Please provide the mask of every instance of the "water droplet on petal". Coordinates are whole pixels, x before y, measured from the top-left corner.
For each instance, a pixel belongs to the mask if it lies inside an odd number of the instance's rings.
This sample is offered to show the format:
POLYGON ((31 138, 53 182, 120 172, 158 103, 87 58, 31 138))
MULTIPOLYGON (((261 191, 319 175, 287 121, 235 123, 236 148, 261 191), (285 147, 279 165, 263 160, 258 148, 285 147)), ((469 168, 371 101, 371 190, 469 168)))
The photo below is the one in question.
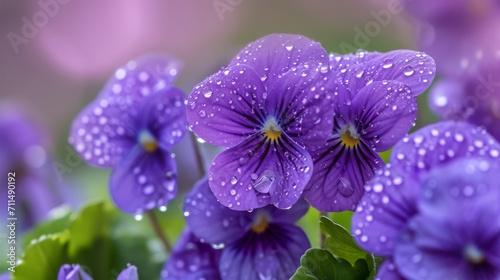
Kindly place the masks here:
POLYGON ((414 70, 411 66, 407 65, 409 66, 406 66, 403 70, 404 75, 408 77, 414 74, 414 70))

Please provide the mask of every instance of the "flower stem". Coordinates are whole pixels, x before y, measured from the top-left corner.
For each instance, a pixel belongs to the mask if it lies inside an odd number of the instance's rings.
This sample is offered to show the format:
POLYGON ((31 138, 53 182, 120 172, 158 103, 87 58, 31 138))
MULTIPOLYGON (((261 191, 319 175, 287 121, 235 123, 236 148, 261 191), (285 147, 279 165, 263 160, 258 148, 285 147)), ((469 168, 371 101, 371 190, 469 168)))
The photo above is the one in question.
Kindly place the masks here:
POLYGON ((160 239, 164 246, 167 253, 170 253, 172 249, 172 246, 161 228, 161 227, 157 218, 153 210, 150 210, 146 212, 148 219, 149 219, 158 238, 160 239))
POLYGON ((203 158, 198 144, 197 136, 193 133, 191 133, 192 142, 195 155, 196 159, 197 166, 200 177, 204 175, 205 173, 204 165, 203 164, 203 158))
MULTIPOLYGON (((326 236, 321 229, 321 227, 319 227, 319 244, 321 249, 325 249, 326 247, 326 236)), ((322 215, 323 216, 328 217, 328 214, 325 212, 319 212, 319 217, 320 219, 322 215)))

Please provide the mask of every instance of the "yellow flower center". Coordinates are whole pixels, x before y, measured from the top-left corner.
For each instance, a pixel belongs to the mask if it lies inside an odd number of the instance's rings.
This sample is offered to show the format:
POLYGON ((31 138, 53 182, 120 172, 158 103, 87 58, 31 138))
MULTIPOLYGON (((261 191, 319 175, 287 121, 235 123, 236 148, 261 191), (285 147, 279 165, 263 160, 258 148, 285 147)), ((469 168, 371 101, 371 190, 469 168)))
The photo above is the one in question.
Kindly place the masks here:
POLYGON ((257 213, 253 221, 251 226, 251 230, 256 233, 260 234, 264 232, 265 232, 269 225, 270 218, 267 212, 263 211, 261 211, 257 213))
POLYGON ((146 131, 142 131, 139 135, 139 141, 142 146, 144 149, 145 150, 149 152, 154 152, 158 147, 158 143, 156 139, 149 131, 145 130, 146 131))
POLYGON ((266 122, 263 129, 261 130, 263 131, 266 138, 273 140, 272 141, 276 140, 281 136, 282 132, 282 131, 280 127, 277 123, 275 119, 271 117, 266 122))
POLYGON ((340 132, 341 136, 341 144, 349 148, 353 148, 357 146, 359 143, 359 136, 355 129, 352 125, 349 124, 342 128, 340 132))

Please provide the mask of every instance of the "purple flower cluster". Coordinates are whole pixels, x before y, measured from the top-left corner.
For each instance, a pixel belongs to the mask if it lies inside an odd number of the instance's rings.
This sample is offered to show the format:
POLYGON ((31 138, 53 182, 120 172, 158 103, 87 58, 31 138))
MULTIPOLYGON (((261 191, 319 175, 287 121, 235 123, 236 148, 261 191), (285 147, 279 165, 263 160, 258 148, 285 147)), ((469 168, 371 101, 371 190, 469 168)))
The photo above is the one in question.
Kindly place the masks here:
POLYGON ((423 53, 411 51, 396 51, 384 54, 360 52, 355 55, 328 55, 320 44, 302 36, 273 33, 248 45, 224 68, 195 87, 188 100, 188 122, 195 133, 209 143, 229 148, 214 159, 208 173, 209 184, 220 203, 234 210, 250 210, 270 204, 282 209, 291 207, 303 195, 316 208, 323 211, 336 211, 353 210, 363 193, 363 185, 383 163, 377 152, 386 151, 408 132, 415 120, 417 109, 416 96, 426 90, 434 78, 435 68, 433 59, 423 53))
POLYGON ((358 205, 352 220, 352 231, 359 245, 366 250, 388 258, 378 272, 377 279, 498 279, 500 275, 500 208, 498 203, 500 196, 500 185, 498 179, 500 168, 500 144, 492 137, 484 131, 466 123, 444 122, 425 127, 400 141, 394 148, 388 165, 378 171, 375 176, 365 187, 365 194, 358 205))
POLYGON ((184 215, 189 228, 185 232, 166 266, 164 273, 165 279, 201 279, 240 279, 244 280, 263 279, 289 279, 300 265, 299 261, 301 256, 310 246, 307 236, 302 229, 293 224, 307 212, 309 207, 306 201, 301 199, 288 210, 282 210, 270 205, 250 212, 244 211, 234 211, 220 204, 210 189, 207 179, 203 179, 195 185, 192 191, 187 195, 184 206, 184 215))
POLYGON ((180 141, 186 132, 185 105, 185 93, 171 86, 181 69, 181 63, 172 58, 158 55, 151 55, 127 62, 125 66, 118 69, 94 101, 85 108, 75 119, 72 125, 69 141, 86 162, 99 167, 114 167, 109 180, 109 187, 111 196, 116 205, 122 210, 129 213, 140 214, 144 211, 156 208, 166 209, 167 202, 175 197, 177 190, 177 171, 173 156, 169 150, 180 141))

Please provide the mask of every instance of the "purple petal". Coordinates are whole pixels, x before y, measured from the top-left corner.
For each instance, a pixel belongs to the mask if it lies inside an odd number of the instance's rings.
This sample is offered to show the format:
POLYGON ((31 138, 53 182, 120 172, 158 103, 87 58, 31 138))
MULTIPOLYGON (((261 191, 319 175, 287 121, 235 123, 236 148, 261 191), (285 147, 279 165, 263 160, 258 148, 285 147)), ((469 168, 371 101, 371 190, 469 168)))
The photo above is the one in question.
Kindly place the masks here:
POLYGON ((106 85, 98 95, 98 99, 108 96, 120 96, 133 102, 137 102, 141 100, 146 96, 153 92, 162 90, 171 87, 182 69, 182 62, 173 57, 163 54, 156 53, 145 55, 130 61, 125 65, 117 69, 112 77, 108 81, 106 85))
POLYGON ((263 233, 259 234, 252 232, 237 243, 230 246, 224 249, 220 263, 220 271, 223 279, 257 280, 264 279, 289 279, 295 272, 300 265, 300 258, 309 247, 310 249, 310 244, 303 230, 293 225, 285 224, 272 225, 263 233))
POLYGON ((167 202, 175 197, 177 190, 177 185, 176 180, 177 174, 175 162, 171 156, 170 152, 159 149, 154 152, 146 152, 140 147, 136 146, 121 160, 110 175, 109 182, 110 195, 114 202, 122 211, 133 214, 140 214, 144 211, 153 209, 162 206, 166 206, 167 202))
POLYGON ((283 133, 277 140, 266 139, 261 133, 249 137, 236 146, 221 153, 214 159, 208 173, 210 187, 220 203, 234 210, 247 210, 262 207, 272 203, 279 208, 287 208, 293 205, 300 197, 305 186, 311 177, 313 164, 309 153, 283 133))
POLYGON ((269 214, 273 223, 294 223, 305 215, 309 209, 309 203, 305 199, 301 198, 289 209, 280 209, 273 206, 268 206, 264 208, 269 214))
POLYGON ((185 94, 180 90, 176 88, 171 88, 151 95, 140 104, 139 113, 140 118, 138 126, 142 129, 146 129, 155 136, 160 147, 164 149, 170 149, 180 141, 185 135, 187 125, 186 114, 186 108, 184 103, 186 99, 185 94))
POLYGON ((459 122, 447 121, 429 125, 417 131, 396 144, 391 154, 390 159, 391 164, 398 167, 403 174, 416 174, 428 171, 435 167, 446 163, 461 157, 484 156, 498 160, 500 152, 500 144, 492 137, 483 130, 470 124, 459 122))
POLYGON ((379 170, 374 178, 365 185, 365 193, 358 205, 352 219, 351 225, 352 231, 358 244, 365 250, 380 255, 392 255, 394 244, 407 222, 417 211, 416 201, 419 191, 418 185, 412 177, 404 177, 389 165, 379 170))
POLYGON ((262 81, 267 91, 286 73, 301 65, 308 64, 312 64, 316 65, 320 63, 327 67, 328 63, 328 55, 321 45, 321 44, 301 35, 285 34, 270 34, 251 43, 241 50, 231 62, 228 67, 233 67, 237 65, 246 65, 254 69, 258 76, 262 81))
POLYGON ((131 106, 125 104, 123 99, 108 96, 97 100, 88 105, 74 120, 71 127, 70 135, 68 140, 79 154, 86 162, 99 167, 114 167, 122 157, 136 142, 136 129, 131 114, 137 110, 131 111, 131 106))
POLYGON ((381 81, 395 81, 400 82, 407 86, 415 96, 424 92, 431 84, 434 78, 436 71, 436 66, 434 60, 425 53, 407 50, 397 50, 376 56, 362 65, 355 65, 348 68, 345 73, 340 75, 339 82, 348 88, 353 95, 372 82, 381 81))
POLYGON ((327 87, 328 75, 327 69, 320 65, 313 66, 309 65, 303 65, 285 74, 279 79, 275 83, 270 90, 265 102, 266 114, 277 118, 277 122, 286 134, 295 141, 309 150, 313 150, 324 144, 333 129, 333 95, 331 95, 332 90, 327 87))
POLYGON ((118 276, 116 280, 138 280, 138 276, 137 269, 134 265, 130 266, 121 272, 118 276))
POLYGON ((58 277, 57 280, 80 280, 80 276, 82 280, 93 280, 88 274, 83 271, 79 265, 74 265, 72 266, 68 264, 63 264, 65 265, 62 265, 58 273, 58 277))
MULTIPOLYGON (((0 280, 7 280, 11 279, 11 273, 9 272, 4 272, 0 274, 0 280)), ((57 280, 59 280, 58 278, 57 280)))
POLYGON ((235 145, 250 135, 261 129, 266 117, 262 111, 264 98, 262 96, 266 91, 260 79, 253 69, 247 66, 236 66, 224 69, 211 76, 195 87, 189 96, 188 101, 187 119, 194 132, 200 137, 211 144, 224 147, 230 147, 235 145))
POLYGON ((184 205, 184 215, 188 225, 195 235, 206 242, 218 245, 221 244, 229 244, 242 237, 249 230, 252 223, 252 214, 245 211, 234 211, 220 204, 208 186, 208 180, 205 178, 198 182, 190 193, 186 197, 184 205))
POLYGON ((336 212, 355 209, 356 205, 361 198, 364 192, 363 186, 369 179, 373 177, 375 170, 383 166, 383 161, 373 150, 368 147, 364 141, 360 141, 357 147, 353 148, 347 147, 341 144, 341 138, 335 137, 328 141, 325 147, 315 152, 314 153, 314 166, 313 175, 303 195, 313 207, 321 211, 336 212))
POLYGON ((180 70, 179 62, 170 57, 155 55, 140 58, 137 62, 133 61, 118 69, 108 83, 103 89, 96 100, 89 104, 74 120, 71 127, 69 141, 86 162, 101 167, 114 167, 121 158, 134 144, 136 140, 138 107, 145 97, 157 92, 167 90, 170 86, 180 70))
POLYGON ((417 105, 416 98, 412 96, 410 91, 406 85, 396 81, 387 81, 383 82, 374 82, 360 90, 352 101, 350 112, 352 119, 358 119, 352 123, 358 123, 358 130, 360 137, 368 141, 374 147, 376 152, 382 152, 387 150, 394 146, 398 140, 404 137, 413 125, 417 115, 417 105))
POLYGON ((382 55, 384 55, 383 53, 375 52, 368 52, 363 50, 359 50, 356 54, 348 54, 344 55, 333 53, 329 53, 329 58, 331 73, 340 74, 346 72, 348 67, 355 66, 361 66, 369 61, 382 55))
POLYGON ((392 258, 387 258, 383 263, 381 266, 377 271, 376 278, 375 276, 374 280, 406 280, 399 272, 392 258))
POLYGON ((214 249, 209 245, 205 243, 201 243, 199 239, 187 228, 185 228, 170 257, 166 263, 161 275, 161 280, 197 280, 201 279, 212 280, 220 280, 219 269, 219 261, 222 250, 218 250, 214 249))

